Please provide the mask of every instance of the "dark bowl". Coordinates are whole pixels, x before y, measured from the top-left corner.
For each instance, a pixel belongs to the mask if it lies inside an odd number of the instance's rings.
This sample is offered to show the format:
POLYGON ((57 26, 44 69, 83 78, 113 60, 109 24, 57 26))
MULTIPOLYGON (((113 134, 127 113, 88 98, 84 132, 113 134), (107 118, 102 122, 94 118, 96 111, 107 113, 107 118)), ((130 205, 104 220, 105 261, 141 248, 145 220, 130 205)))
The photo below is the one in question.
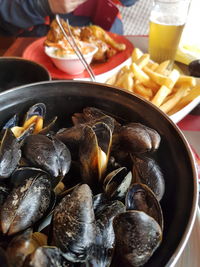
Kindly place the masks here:
POLYGON ((32 61, 16 57, 0 57, 0 91, 3 91, 14 87, 32 83, 51 80, 51 77, 47 69, 41 65, 32 61))
POLYGON ((0 98, 0 127, 15 113, 24 114, 31 105, 40 102, 44 102, 47 106, 47 120, 51 118, 56 114, 59 118, 60 127, 65 125, 65 121, 69 121, 71 115, 75 112, 80 112, 84 106, 93 106, 102 109, 109 113, 113 114, 117 117, 121 118, 125 121, 140 122, 158 131, 162 139, 159 150, 157 151, 158 161, 164 173, 166 188, 161 204, 164 216, 164 231, 162 243, 145 266, 154 267, 173 266, 178 259, 185 246, 191 232, 196 214, 198 203, 198 190, 197 175, 192 155, 186 139, 178 128, 165 114, 148 102, 126 92, 109 86, 95 83, 74 81, 49 81, 20 87, 1 93, 0 98))

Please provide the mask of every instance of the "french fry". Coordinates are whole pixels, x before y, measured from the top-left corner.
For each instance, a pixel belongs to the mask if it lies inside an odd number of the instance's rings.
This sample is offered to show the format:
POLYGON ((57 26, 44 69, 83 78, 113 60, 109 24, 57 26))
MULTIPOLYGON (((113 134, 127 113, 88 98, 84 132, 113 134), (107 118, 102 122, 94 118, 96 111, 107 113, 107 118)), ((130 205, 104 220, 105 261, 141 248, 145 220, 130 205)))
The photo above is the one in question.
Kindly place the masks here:
POLYGON ((153 104, 159 107, 163 102, 166 97, 171 93, 171 89, 170 89, 164 85, 162 86, 161 86, 159 90, 156 94, 151 101, 153 104))
POLYGON ((170 60, 165 60, 167 61, 164 61, 161 63, 159 65, 155 70, 157 73, 167 75, 165 74, 168 73, 167 67, 169 66, 170 60), (165 71, 167 70, 167 72, 165 71))
POLYGON ((159 87, 158 86, 155 82, 151 81, 150 77, 134 63, 132 63, 130 67, 131 71, 132 70, 134 74, 134 78, 135 78, 141 82, 139 83, 141 83, 147 87, 153 88, 151 89, 155 91, 157 91, 159 87))
POLYGON ((174 85, 178 79, 180 75, 178 71, 174 69, 170 74, 169 77, 168 75, 169 80, 165 80, 163 84, 158 91, 154 97, 153 96, 152 103, 159 107, 164 101, 167 96, 171 93, 174 86, 174 85))
POLYGON ((187 87, 183 86, 184 87, 180 87, 174 95, 166 102, 160 106, 160 108, 163 112, 168 113, 171 109, 175 107, 175 106, 181 99, 185 94, 185 93, 188 89, 187 87))
POLYGON ((132 57, 132 62, 136 62, 143 54, 143 53, 139 48, 135 48, 132 53, 131 59, 132 57))
POLYGON ((170 110, 169 115, 171 115, 175 113, 186 106, 187 105, 191 102, 196 98, 200 96, 200 85, 196 85, 198 86, 193 87, 187 95, 182 98, 172 110, 170 110))
POLYGON ((144 87, 141 83, 135 83, 134 90, 135 88, 135 92, 145 97, 148 97, 149 100, 153 95, 152 90, 149 88, 144 87))
POLYGON ((138 60, 137 59, 135 63, 137 64, 137 67, 138 65, 141 69, 148 64, 150 57, 150 55, 148 54, 143 54, 138 60))
POLYGON ((128 91, 133 92, 134 81, 133 80, 131 73, 125 73, 123 76, 123 78, 121 82, 121 86, 123 89, 127 89, 128 91))
POLYGON ((177 87, 182 86, 184 84, 188 86, 194 87, 195 85, 196 87, 196 80, 195 78, 191 76, 181 75, 177 81, 176 84, 177 87))
POLYGON ((154 71, 159 65, 158 63, 154 62, 149 62, 147 65, 147 67, 154 71))
POLYGON ((129 66, 125 66, 116 74, 106 81, 107 83, 127 90, 133 92, 150 101, 161 109, 169 115, 174 113, 181 109, 195 98, 200 96, 200 85, 196 86, 196 78, 184 75, 181 75, 181 71, 175 67, 171 72, 168 68, 170 61, 168 60, 164 61, 159 64, 150 60, 149 54, 144 54, 139 48, 135 48, 132 54, 132 64, 129 66))
POLYGON ((154 82, 162 86, 163 85, 169 88, 172 88, 180 76, 180 73, 176 70, 175 69, 167 76, 160 74, 152 70, 145 66, 144 69, 144 70, 154 82))

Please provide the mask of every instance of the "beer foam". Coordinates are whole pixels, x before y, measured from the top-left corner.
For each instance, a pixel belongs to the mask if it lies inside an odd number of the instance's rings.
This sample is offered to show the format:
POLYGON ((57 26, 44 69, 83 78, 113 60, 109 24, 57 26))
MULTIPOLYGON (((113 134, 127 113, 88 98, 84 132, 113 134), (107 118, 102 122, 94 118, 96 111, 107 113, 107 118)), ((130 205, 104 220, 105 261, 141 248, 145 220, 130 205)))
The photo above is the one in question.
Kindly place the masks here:
POLYGON ((156 17, 152 16, 150 17, 150 21, 151 21, 157 24, 168 25, 172 25, 177 26, 184 25, 185 23, 185 22, 175 15, 170 17, 168 16, 162 16, 156 17))

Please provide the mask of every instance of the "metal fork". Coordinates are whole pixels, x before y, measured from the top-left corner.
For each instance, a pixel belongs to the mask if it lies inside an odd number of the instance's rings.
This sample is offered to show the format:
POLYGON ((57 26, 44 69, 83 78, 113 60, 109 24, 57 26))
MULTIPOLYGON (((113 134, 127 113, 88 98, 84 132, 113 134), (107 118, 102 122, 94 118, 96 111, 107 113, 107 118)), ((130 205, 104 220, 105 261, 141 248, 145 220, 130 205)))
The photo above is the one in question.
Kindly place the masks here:
POLYGON ((72 33, 67 19, 66 23, 67 21, 67 26, 69 34, 69 36, 68 36, 63 27, 61 23, 60 18, 58 14, 57 13, 55 17, 58 24, 63 33, 64 36, 67 40, 72 48, 73 49, 80 60, 82 64, 83 64, 89 75, 92 81, 96 81, 96 79, 93 71, 90 66, 85 59, 81 51, 76 43, 76 42, 72 33))

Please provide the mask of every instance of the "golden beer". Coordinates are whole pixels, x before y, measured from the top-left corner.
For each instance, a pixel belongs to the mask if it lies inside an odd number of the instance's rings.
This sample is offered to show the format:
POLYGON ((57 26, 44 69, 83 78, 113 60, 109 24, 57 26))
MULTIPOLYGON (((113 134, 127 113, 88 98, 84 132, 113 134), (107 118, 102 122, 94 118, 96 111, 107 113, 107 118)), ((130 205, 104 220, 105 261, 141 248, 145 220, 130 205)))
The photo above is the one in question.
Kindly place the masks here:
MULTIPOLYGON (((154 21, 150 20, 149 42, 149 51, 151 59, 155 61, 156 62, 160 63, 165 60, 171 60, 173 64, 175 56, 180 40, 184 26, 184 24, 180 25, 178 25, 178 21, 173 24, 167 23, 160 23, 158 19, 154 21)), ((162 16, 162 20, 163 22, 163 18, 162 16)))

